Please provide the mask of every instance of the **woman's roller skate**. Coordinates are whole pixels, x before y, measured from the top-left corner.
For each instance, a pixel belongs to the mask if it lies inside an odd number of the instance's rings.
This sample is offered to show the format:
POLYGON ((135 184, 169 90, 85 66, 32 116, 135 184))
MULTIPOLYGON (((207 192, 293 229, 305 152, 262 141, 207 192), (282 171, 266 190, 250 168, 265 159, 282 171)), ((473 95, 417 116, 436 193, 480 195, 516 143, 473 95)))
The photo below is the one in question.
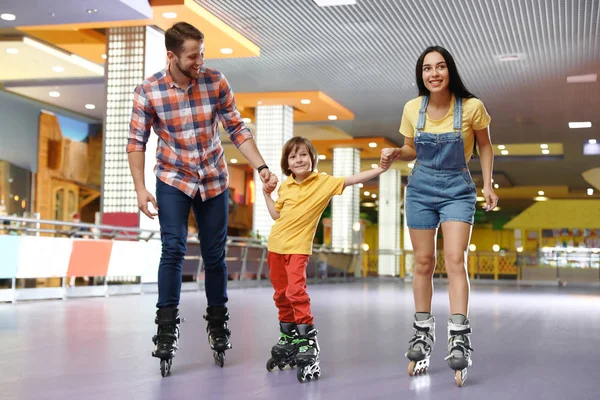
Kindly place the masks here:
POLYGON ((301 383, 311 379, 319 379, 321 372, 319 364, 319 357, 320 349, 317 340, 317 331, 312 325, 302 324, 297 325, 298 332, 298 336, 296 340, 296 344, 298 347, 298 352, 295 358, 297 366, 297 380, 301 383))
POLYGON ((155 346, 152 356, 160 359, 160 364, 161 374, 164 378, 171 370, 172 360, 175 356, 178 349, 179 331, 179 325, 181 322, 179 315, 178 309, 173 307, 159 308, 156 314, 155 322, 158 326, 157 333, 153 338, 153 342, 155 346))
POLYGON ((414 335, 410 341, 408 351, 404 354, 410 361, 408 368, 408 372, 409 376, 425 373, 428 369, 431 352, 435 342, 435 319, 430 313, 416 312, 413 327, 416 329, 414 335))
POLYGON ((296 364, 295 358, 298 351, 298 347, 296 341, 298 332, 295 323, 280 322, 280 338, 278 342, 271 350, 271 357, 267 362, 266 367, 268 371, 272 371, 277 366, 280 370, 284 369, 286 365, 290 365, 291 368, 294 368, 296 364))
POLYGON ((227 322, 229 319, 229 315, 226 307, 222 306, 223 307, 207 307, 207 315, 203 316, 207 323, 208 341, 213 352, 213 356, 216 364, 223 368, 225 359, 225 351, 232 348, 232 346, 229 340, 231 333, 227 326, 227 322))
POLYGON ((450 367, 455 371, 455 379, 456 383, 459 387, 463 386, 467 378, 467 368, 472 365, 471 355, 472 349, 469 337, 471 330, 469 321, 463 314, 453 314, 448 322, 448 355, 445 359, 450 367))

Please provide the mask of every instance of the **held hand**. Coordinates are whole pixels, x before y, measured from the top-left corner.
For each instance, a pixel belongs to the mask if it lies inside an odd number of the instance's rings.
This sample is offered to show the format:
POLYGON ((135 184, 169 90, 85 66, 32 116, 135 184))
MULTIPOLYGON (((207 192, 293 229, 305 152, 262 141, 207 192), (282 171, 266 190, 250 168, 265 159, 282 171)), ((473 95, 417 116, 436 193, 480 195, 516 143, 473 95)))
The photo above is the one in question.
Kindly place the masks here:
POLYGON ((138 207, 141 212, 151 219, 155 219, 153 217, 159 215, 150 211, 148 207, 148 202, 152 203, 155 210, 158 210, 158 206, 156 201, 154 197, 145 189, 144 189, 137 192, 138 207))
POLYGON ((486 200, 486 206, 484 206, 484 210, 487 211, 493 210, 497 206, 499 198, 498 197, 495 193, 491 187, 484 187, 483 192, 483 194, 486 200))
POLYGON ((273 192, 277 186, 278 180, 277 176, 275 174, 271 173, 270 174, 268 181, 263 183, 263 191, 267 194, 269 194, 273 192))
POLYGON ((396 161, 400 156, 400 149, 396 148, 384 148, 381 152, 380 163, 380 167, 385 170, 389 169, 394 161, 396 161))
POLYGON ((268 168, 265 168, 261 170, 259 174, 261 180, 263 184, 266 184, 270 180, 272 173, 273 172, 270 172, 268 168))

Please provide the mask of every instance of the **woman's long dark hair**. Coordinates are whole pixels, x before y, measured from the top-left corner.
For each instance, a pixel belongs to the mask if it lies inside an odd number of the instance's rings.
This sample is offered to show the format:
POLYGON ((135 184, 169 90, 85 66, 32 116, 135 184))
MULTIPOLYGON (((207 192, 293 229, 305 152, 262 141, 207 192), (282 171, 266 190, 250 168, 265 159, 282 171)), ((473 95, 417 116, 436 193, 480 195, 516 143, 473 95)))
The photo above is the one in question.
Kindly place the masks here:
MULTIPOLYGON (((416 66, 416 82, 420 96, 428 96, 430 93, 424 83, 422 75, 423 73, 423 66, 426 55, 432 52, 437 52, 441 54, 445 61, 448 69, 449 77, 449 90, 456 96, 464 99, 469 98, 478 98, 473 94, 467 90, 458 72, 455 61, 450 53, 444 48, 440 46, 430 46, 424 50, 418 59, 416 66)), ((473 154, 474 158, 478 156, 477 143, 476 139, 474 138, 473 154)))

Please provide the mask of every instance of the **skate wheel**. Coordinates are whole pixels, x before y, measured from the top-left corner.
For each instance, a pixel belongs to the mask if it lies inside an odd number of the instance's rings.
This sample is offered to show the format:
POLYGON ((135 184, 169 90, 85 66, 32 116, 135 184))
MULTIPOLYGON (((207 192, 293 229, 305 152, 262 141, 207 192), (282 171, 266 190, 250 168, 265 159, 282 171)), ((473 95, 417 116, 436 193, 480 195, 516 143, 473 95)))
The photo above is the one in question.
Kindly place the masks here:
POLYGON ((225 354, 222 352, 215 352, 214 357, 216 364, 223 368, 225 360, 225 354))
POLYGON ((455 373, 455 380, 458 387, 463 387, 465 382, 463 380, 462 374, 460 370, 456 370, 455 373))
POLYGON ((285 368, 285 364, 279 364, 278 366, 279 370, 283 370, 285 368))
POLYGON ((272 357, 267 362, 266 367, 267 371, 271 372, 275 367, 275 362, 272 357))
POLYGON ((316 379, 319 379, 320 377, 320 372, 315 372, 313 376, 315 380, 316 379))
POLYGON ((171 360, 162 360, 160 361, 160 365, 161 373, 162 377, 164 377, 168 374, 169 374, 171 366, 171 360))
POLYGON ((297 379, 300 383, 304 383, 307 380, 305 375, 304 372, 303 368, 298 368, 297 371, 297 379))
POLYGON ((413 376, 414 375, 415 361, 410 361, 409 365, 408 366, 408 372, 409 376, 413 376))
POLYGON ((296 367, 296 363, 297 362, 293 361, 288 365, 290 365, 290 369, 291 367, 292 369, 296 367))

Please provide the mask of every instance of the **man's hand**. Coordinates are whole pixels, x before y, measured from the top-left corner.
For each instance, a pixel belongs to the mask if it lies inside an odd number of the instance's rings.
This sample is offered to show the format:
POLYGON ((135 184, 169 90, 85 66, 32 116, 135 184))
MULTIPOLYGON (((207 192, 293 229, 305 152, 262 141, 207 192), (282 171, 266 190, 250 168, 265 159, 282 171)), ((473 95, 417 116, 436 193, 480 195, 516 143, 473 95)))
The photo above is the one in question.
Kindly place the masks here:
MULTIPOLYGON (((269 171, 269 174, 267 182, 263 180, 263 191, 268 194, 272 193, 275 189, 277 186, 278 180, 277 176, 269 171)), ((265 171, 264 169, 261 173, 265 171)))
POLYGON ((154 215, 155 216, 159 215, 156 213, 152 213, 148 208, 148 202, 151 202, 154 208, 158 211, 158 205, 153 195, 144 188, 143 190, 137 191, 137 195, 138 207, 142 213, 149 217, 150 219, 154 219, 154 215))

